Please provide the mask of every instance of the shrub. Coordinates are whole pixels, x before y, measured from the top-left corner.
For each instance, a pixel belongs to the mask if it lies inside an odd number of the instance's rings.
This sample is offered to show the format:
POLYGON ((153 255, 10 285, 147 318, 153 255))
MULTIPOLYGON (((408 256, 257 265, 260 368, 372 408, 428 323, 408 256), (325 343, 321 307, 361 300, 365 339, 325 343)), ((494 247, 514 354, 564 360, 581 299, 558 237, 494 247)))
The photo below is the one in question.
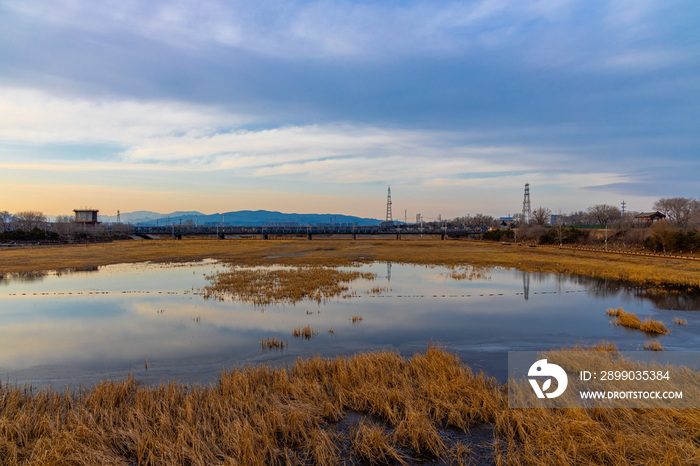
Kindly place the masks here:
POLYGON ((508 230, 495 229, 497 230, 492 230, 484 233, 482 237, 486 240, 495 241, 507 241, 515 239, 515 234, 513 230, 507 229, 508 230))
MULTIPOLYGON (((582 231, 572 227, 562 228, 561 233, 561 242, 564 244, 576 243, 585 235, 582 231)), ((559 244, 560 238, 560 229, 556 227, 550 229, 545 233, 539 237, 539 244, 559 244)))

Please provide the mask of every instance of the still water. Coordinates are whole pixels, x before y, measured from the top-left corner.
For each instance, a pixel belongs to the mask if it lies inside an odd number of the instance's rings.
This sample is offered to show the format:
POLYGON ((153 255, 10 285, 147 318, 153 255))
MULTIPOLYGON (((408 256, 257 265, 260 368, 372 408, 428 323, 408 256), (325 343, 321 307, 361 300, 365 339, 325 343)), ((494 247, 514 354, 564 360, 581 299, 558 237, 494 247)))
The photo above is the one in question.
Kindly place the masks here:
POLYGON ((500 379, 505 379, 508 350, 544 350, 609 340, 623 350, 641 350, 646 340, 657 339, 666 350, 700 350, 700 312, 700 296, 684 294, 655 295, 629 285, 571 276, 532 273, 496 268, 477 274, 470 268, 457 269, 378 263, 350 269, 375 273, 375 280, 360 279, 350 284, 353 296, 324 302, 304 301, 294 304, 258 306, 237 301, 205 299, 197 292, 209 283, 205 276, 227 267, 212 260, 187 264, 133 264, 108 266, 93 270, 28 276, 5 276, 0 281, 0 382, 45 387, 89 386, 101 380, 120 378, 132 373, 139 381, 150 384, 171 381, 206 384, 215 381, 219 371, 237 364, 271 362, 276 364, 293 361, 296 357, 314 355, 329 356, 388 348, 408 355, 434 342, 458 354, 465 362, 500 379), (620 307, 644 320, 649 317, 662 321, 671 331, 670 335, 653 337, 639 331, 613 325, 605 310, 620 307), (262 338, 283 338, 289 345, 282 350, 261 348, 262 338), (293 329, 308 325, 318 333, 308 340, 292 336, 293 329), (687 325, 673 324, 673 318, 687 320, 687 325), (353 324, 354 315, 363 316, 353 324))

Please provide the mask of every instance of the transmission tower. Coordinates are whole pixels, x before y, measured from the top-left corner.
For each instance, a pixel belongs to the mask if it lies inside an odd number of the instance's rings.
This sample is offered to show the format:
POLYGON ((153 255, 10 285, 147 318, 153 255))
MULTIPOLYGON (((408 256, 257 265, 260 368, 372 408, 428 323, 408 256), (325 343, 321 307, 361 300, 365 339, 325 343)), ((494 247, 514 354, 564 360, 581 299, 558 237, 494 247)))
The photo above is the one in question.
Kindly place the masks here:
POLYGON ((391 198, 391 190, 389 185, 388 190, 387 199, 386 218, 386 222, 391 222, 393 221, 392 216, 392 211, 391 207, 392 203, 391 198))
POLYGON ((529 224, 531 216, 531 207, 530 196, 529 183, 525 183, 524 196, 522 214, 522 220, 525 224, 529 224))
POLYGON ((121 223, 120 212, 118 209, 117 214, 117 223, 121 223))
POLYGON ((621 204, 622 208, 622 215, 624 215, 626 210, 626 202, 623 200, 621 204))

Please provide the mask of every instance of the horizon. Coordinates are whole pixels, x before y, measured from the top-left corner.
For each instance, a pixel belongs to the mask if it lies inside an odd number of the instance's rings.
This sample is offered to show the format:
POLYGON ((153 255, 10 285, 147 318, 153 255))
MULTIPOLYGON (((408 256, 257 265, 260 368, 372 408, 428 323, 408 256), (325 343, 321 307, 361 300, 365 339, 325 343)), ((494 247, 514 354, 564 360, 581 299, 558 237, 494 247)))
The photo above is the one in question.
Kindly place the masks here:
POLYGON ((391 185, 394 218, 453 218, 480 212, 497 218, 521 212, 525 182, 530 184, 532 209, 542 206, 556 212, 577 212, 595 204, 626 205, 629 211, 647 211, 661 197, 698 197, 700 138, 696 127, 700 117, 700 4, 661 0, 601 2, 546 0, 507 3, 491 0, 446 2, 274 2, 262 4, 213 1, 198 5, 181 2, 95 4, 88 1, 0 0, 0 185, 0 212, 40 211, 53 217, 88 204, 108 215, 138 210, 323 212, 377 219, 385 217, 387 185, 391 185))

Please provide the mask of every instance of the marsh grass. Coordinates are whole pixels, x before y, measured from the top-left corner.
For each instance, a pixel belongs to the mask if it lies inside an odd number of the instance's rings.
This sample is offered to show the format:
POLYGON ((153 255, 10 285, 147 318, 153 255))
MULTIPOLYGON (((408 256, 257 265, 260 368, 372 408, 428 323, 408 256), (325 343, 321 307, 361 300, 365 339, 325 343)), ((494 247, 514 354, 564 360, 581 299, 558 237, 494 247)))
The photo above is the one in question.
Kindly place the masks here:
POLYGON ((626 312, 621 307, 616 309, 608 309, 606 312, 608 316, 616 317, 615 324, 634 329, 638 329, 650 333, 655 333, 665 335, 671 332, 665 327, 663 323, 649 318, 642 322, 635 314, 626 312))
POLYGON ((657 286, 663 291, 669 286, 684 290, 698 290, 700 281, 700 262, 668 258, 625 255, 551 248, 530 248, 509 246, 477 241, 442 241, 432 238, 407 238, 401 241, 386 239, 366 239, 355 241, 343 239, 328 239, 313 241, 288 239, 282 240, 231 240, 225 241, 187 238, 181 241, 162 240, 146 241, 119 241, 114 243, 73 246, 47 247, 0 251, 0 274, 23 272, 34 272, 122 263, 153 261, 174 263, 211 259, 226 261, 243 266, 277 265, 294 266, 345 266, 377 261, 388 261, 407 264, 444 265, 450 267, 478 267, 486 269, 497 266, 510 267, 532 272, 545 272, 584 275, 592 277, 635 282, 648 287, 657 286))
POLYGON ((284 349, 289 343, 285 341, 276 337, 268 338, 264 337, 261 342, 261 347, 264 349, 284 349))
POLYGON ((349 357, 298 359, 291 367, 245 366, 220 373, 217 383, 210 386, 189 386, 173 383, 152 387, 140 385, 133 376, 119 382, 103 382, 89 390, 59 393, 49 390, 36 393, 23 388, 0 387, 0 464, 125 464, 251 464, 392 464, 426 459, 468 464, 470 447, 463 442, 446 450, 438 429, 448 428, 463 431, 468 443, 470 426, 494 425, 490 462, 501 464, 698 464, 700 457, 697 440, 700 435, 700 412, 696 409, 508 409, 505 387, 463 365, 457 356, 434 347, 406 359, 393 352, 364 353, 349 357), (349 430, 338 427, 349 412, 361 417, 349 430))
POLYGON ((311 328, 308 324, 304 327, 295 328, 292 333, 295 338, 300 338, 300 337, 304 339, 309 340, 314 336, 318 335, 318 331, 311 328))
POLYGON ((358 314, 354 314, 350 319, 353 324, 356 324, 362 321, 363 321, 363 316, 362 316, 358 314))
POLYGON ((662 345, 658 342, 658 341, 654 340, 653 341, 649 341, 645 342, 644 347, 645 350, 658 351, 663 351, 664 349, 662 345))
POLYGON ((674 318, 672 322, 678 325, 685 326, 689 323, 687 321, 686 319, 674 318))
POLYGON ((276 303, 296 303, 306 299, 320 303, 332 298, 340 296, 349 290, 348 283, 361 278, 371 280, 375 278, 375 274, 365 272, 341 270, 336 268, 314 266, 312 267, 279 268, 235 268, 231 270, 216 273, 206 277, 211 283, 199 292, 206 298, 212 298, 224 301, 228 299, 249 302, 257 306, 261 306, 276 303))

